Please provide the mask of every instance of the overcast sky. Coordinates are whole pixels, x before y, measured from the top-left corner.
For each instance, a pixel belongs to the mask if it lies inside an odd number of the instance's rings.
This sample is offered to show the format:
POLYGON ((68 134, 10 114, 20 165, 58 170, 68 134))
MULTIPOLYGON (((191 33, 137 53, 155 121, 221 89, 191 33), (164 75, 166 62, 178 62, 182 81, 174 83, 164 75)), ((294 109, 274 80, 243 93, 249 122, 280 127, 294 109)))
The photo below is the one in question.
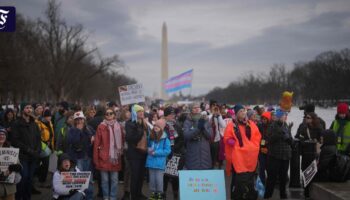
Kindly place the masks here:
MULTIPOLYGON (((61 0, 62 16, 71 24, 81 23, 89 33, 89 45, 99 47, 104 57, 118 54, 127 65, 125 72, 143 84, 147 95, 159 94, 160 87, 161 39, 161 28, 163 22, 167 22, 169 47, 169 76, 173 76, 190 69, 194 68, 194 79, 192 93, 196 95, 206 93, 217 86, 224 87, 235 80, 250 72, 259 73, 267 72, 273 64, 286 64, 290 69, 298 61, 307 61, 313 59, 317 54, 329 50, 339 50, 350 46, 350 0, 344 0, 282 0, 244 0, 240 1, 228 0, 107 0, 101 1, 91 0, 61 0)), ((12 5, 16 6, 17 11, 27 17, 34 18, 42 17, 47 4, 46 0, 16 0, 14 1, 2 1, 1 5, 12 5)))

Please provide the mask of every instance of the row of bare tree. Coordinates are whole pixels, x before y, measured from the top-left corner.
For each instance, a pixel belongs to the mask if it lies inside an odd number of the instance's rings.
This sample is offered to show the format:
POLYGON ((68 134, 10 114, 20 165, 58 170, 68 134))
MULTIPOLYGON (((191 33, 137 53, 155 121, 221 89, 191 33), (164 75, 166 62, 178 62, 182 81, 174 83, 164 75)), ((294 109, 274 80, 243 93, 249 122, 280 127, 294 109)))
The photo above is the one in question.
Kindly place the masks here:
POLYGON ((330 51, 319 54, 316 58, 308 62, 302 63, 297 63, 292 70, 288 71, 284 65, 274 65, 268 74, 261 75, 249 74, 239 81, 234 81, 225 88, 215 88, 206 95, 206 99, 215 99, 221 102, 230 103, 236 103, 238 102, 252 104, 277 103, 283 91, 287 90, 294 92, 294 99, 299 102, 306 101, 325 102, 323 101, 333 102, 350 99, 350 49, 347 48, 339 51, 330 51))
POLYGON ((17 103, 20 101, 56 102, 61 100, 78 101, 90 101, 94 99, 103 99, 116 100, 118 97, 117 87, 121 85, 133 83, 136 81, 122 74, 124 64, 117 55, 106 58, 100 55, 98 48, 90 48, 88 44, 88 35, 82 25, 69 25, 60 15, 60 5, 54 0, 50 0, 47 5, 44 19, 33 20, 29 19, 24 19, 21 15, 17 14, 16 27, 16 32, 12 33, 4 33, 0 34, 0 81, 0 103, 17 103))

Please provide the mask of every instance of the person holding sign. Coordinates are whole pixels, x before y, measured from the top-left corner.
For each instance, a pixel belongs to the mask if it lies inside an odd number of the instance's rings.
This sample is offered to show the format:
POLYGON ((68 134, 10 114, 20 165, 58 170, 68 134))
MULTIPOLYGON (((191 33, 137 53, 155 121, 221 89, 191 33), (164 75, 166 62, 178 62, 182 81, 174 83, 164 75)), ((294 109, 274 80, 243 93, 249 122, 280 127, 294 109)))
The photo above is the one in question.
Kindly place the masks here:
POLYGON ((103 122, 98 126, 96 133, 94 144, 93 159, 96 169, 100 170, 101 176, 101 182, 103 197, 103 199, 115 200, 117 199, 118 183, 118 173, 121 169, 122 165, 122 161, 121 156, 123 152, 123 130, 119 123, 116 119, 116 114, 112 108, 108 108, 105 113, 105 118, 103 122))
POLYGON ((164 119, 161 119, 157 121, 156 120, 153 130, 152 130, 148 139, 148 153, 146 163, 146 167, 149 168, 149 177, 150 181, 149 186, 152 193, 149 199, 152 200, 160 200, 164 199, 163 194, 163 177, 165 169, 166 161, 167 156, 169 155, 171 151, 170 146, 170 142, 164 130, 166 123, 164 119))
POLYGON ((54 174, 53 179, 53 198, 57 200, 80 200, 84 199, 84 195, 83 191, 80 190, 67 188, 64 183, 69 182, 69 181, 63 177, 62 172, 79 172, 80 170, 76 167, 75 166, 73 161, 71 160, 69 155, 65 153, 64 153, 59 156, 59 157, 57 165, 57 170, 54 174))
MULTIPOLYGON (((22 167, 20 164, 16 163, 14 164, 10 164, 8 167, 7 171, 1 172, 0 177, 0 199, 13 200, 15 200, 16 186, 16 184, 20 182, 21 177, 19 173, 21 171, 22 167), (14 176, 14 182, 6 182, 13 171, 15 173, 14 176), (6 181, 2 182, 4 178, 6 181)), ((11 148, 10 144, 7 141, 7 133, 6 129, 2 128, 0 128, 0 151, 5 149, 6 148, 11 148)), ((17 160, 18 162, 18 158, 17 156, 17 160)), ((3 156, 0 157, 3 158, 3 156)), ((17 155, 18 157, 18 152, 17 155)), ((1 162, 4 163, 6 162, 1 162)))
POLYGON ((147 153, 147 143, 146 139, 148 129, 144 114, 144 109, 142 106, 135 104, 132 108, 132 116, 131 114, 132 119, 126 122, 126 140, 128 145, 127 154, 127 158, 129 161, 131 171, 131 180, 130 184, 131 200, 139 200, 148 199, 142 193, 142 189, 144 176, 145 172, 145 165, 147 153))

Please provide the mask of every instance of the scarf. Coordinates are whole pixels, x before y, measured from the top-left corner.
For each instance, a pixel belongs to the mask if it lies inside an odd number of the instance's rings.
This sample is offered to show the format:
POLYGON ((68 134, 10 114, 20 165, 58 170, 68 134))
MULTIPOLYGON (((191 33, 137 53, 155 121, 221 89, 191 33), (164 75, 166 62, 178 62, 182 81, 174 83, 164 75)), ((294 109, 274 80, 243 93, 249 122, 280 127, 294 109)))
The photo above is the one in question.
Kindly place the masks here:
POLYGON ((121 129, 119 123, 115 120, 110 120, 112 121, 103 120, 105 121, 101 122, 109 128, 109 144, 110 142, 109 149, 109 157, 110 161, 114 164, 118 163, 119 156, 121 155, 123 150, 122 141, 121 129))
POLYGON ((165 130, 170 141, 172 147, 175 143, 175 140, 178 136, 178 134, 174 127, 175 126, 175 122, 173 121, 167 121, 166 123, 165 130))

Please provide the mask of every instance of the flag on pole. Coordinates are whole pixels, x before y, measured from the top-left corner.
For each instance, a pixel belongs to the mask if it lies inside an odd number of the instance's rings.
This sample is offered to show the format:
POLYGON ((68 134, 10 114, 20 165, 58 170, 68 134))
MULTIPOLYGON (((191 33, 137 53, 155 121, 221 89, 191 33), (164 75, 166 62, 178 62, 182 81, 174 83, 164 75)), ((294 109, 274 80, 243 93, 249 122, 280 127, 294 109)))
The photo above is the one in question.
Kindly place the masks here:
POLYGON ((192 86, 192 79, 193 69, 191 69, 179 75, 172 77, 165 82, 165 89, 167 93, 175 92, 181 90, 185 88, 191 88, 192 86))

